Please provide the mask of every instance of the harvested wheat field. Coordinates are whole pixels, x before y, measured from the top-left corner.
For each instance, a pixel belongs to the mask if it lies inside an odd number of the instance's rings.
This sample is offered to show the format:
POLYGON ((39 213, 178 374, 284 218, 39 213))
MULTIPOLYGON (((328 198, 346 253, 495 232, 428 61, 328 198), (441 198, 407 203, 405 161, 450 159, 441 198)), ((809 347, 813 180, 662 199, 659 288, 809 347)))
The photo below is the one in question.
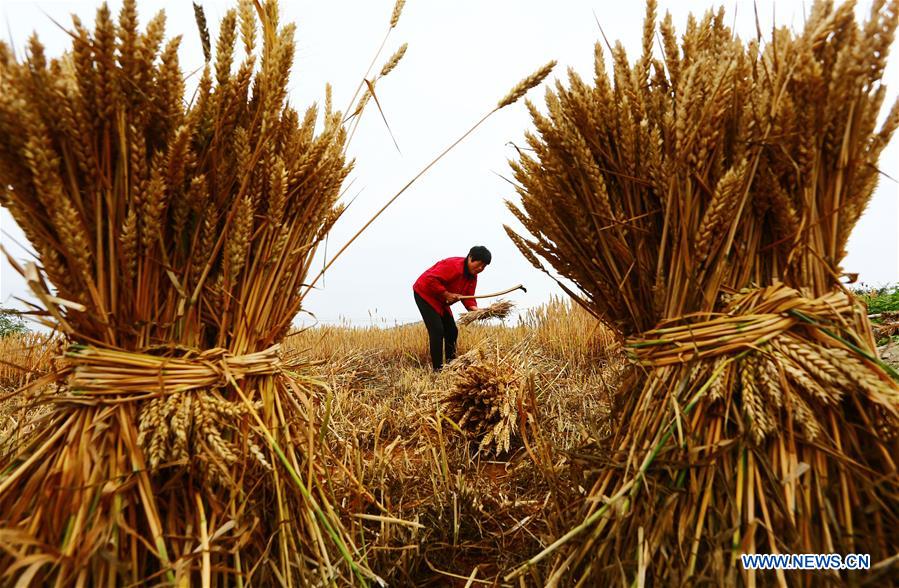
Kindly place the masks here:
MULTIPOLYGON (((547 85, 541 104, 526 98, 557 65, 550 61, 492 100, 485 115, 416 173, 329 255, 319 257, 354 199, 348 193, 366 153, 351 150, 364 112, 377 112, 394 143, 384 78, 403 65, 407 44, 382 57, 406 5, 396 1, 380 48, 347 108, 339 110, 324 79, 321 104, 297 105, 291 97, 291 75, 304 74, 295 32, 274 1, 239 0, 214 24, 195 3, 195 23, 167 23, 164 13, 141 21, 136 0, 124 0, 117 15, 104 3, 90 26, 73 16, 64 53, 52 56, 35 34, 23 52, 0 42, 0 202, 27 239, 32 256, 4 255, 30 292, 25 314, 40 326, 0 332, 0 586, 742 586, 893 585, 899 574, 899 372, 879 355, 878 343, 896 339, 892 310, 870 314, 844 266, 851 239, 881 176, 881 156, 899 122, 899 103, 887 104, 883 76, 899 19, 899 1, 874 1, 863 19, 851 3, 814 2, 798 27, 758 29, 755 38, 740 39, 723 9, 694 18, 681 31, 648 0, 637 59, 597 32, 590 80, 573 70, 547 85), (344 253, 405 192, 499 111, 528 112, 514 145, 505 212, 491 219, 534 276, 550 275, 554 294, 537 305, 519 306, 523 285, 489 295, 455 295, 470 311, 458 316, 458 351, 438 372, 428 319, 387 326, 309 322, 325 276, 348 261, 344 253), (751 569, 746 555, 830 554, 865 564, 751 569), (204 65, 192 74, 179 65, 180 34, 198 37, 204 65)), ((389 267, 416 248, 406 246, 366 263, 389 267)))

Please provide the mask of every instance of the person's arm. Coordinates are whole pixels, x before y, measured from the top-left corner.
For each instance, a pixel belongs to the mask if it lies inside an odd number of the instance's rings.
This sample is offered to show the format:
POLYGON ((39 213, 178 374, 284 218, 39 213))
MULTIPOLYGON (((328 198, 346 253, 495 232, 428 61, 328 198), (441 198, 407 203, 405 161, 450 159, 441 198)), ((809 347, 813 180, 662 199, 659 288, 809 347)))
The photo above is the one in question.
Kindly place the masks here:
POLYGON ((429 292, 439 299, 444 299, 447 292, 446 287, 446 282, 435 275, 432 274, 425 277, 425 286, 428 292, 429 292))
POLYGON ((463 295, 447 291, 442 294, 445 301, 446 299, 447 304, 453 304, 458 301, 463 300, 463 304, 468 305, 464 301, 463 295))
POLYGON ((452 293, 447 290, 447 285, 453 276, 451 264, 444 262, 440 262, 434 266, 430 272, 425 277, 425 284, 428 291, 437 298, 446 301, 447 304, 451 304, 459 300, 459 295, 452 293))
MULTIPOLYGON (((478 308, 476 299, 472 298, 462 298, 462 302, 465 307, 469 312, 477 309, 478 308)), ((475 294, 477 283, 477 277, 475 277, 472 284, 466 288, 465 295, 469 296, 473 296, 475 294)))

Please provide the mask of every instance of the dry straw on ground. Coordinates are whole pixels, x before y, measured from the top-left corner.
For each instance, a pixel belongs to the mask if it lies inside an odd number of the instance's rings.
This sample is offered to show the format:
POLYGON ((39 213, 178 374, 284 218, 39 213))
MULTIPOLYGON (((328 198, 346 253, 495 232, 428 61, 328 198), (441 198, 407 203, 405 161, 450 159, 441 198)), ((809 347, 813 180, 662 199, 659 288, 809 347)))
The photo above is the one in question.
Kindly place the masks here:
POLYGON ((631 66, 620 44, 612 49, 613 72, 607 74, 602 45, 597 43, 595 80, 589 84, 574 74, 547 94, 545 114, 530 106, 536 131, 527 135, 532 152, 513 164, 522 204, 510 207, 531 236, 508 233, 537 268, 545 262, 576 285, 575 299, 619 330, 635 364, 618 400, 623 420, 582 514, 583 522, 523 565, 509 580, 552 557, 547 584, 634 582, 673 584, 710 580, 717 584, 785 581, 784 575, 739 571, 739 552, 870 553, 879 573, 890 573, 899 539, 899 474, 895 462, 899 407, 897 375, 875 357, 874 343, 864 309, 839 283, 846 243, 878 180, 877 159, 899 122, 899 103, 895 104, 879 130, 875 124, 886 92, 880 80, 897 24, 898 2, 875 2, 868 22, 856 24, 853 3, 815 2, 800 33, 776 28, 769 38, 741 42, 728 27, 723 10, 690 22, 680 41, 667 15, 657 29, 653 0, 647 6, 642 56, 631 66), (663 55, 653 51, 658 37, 663 55))
POLYGON ((312 328, 288 339, 289 345, 309 350, 321 377, 331 384, 329 399, 318 406, 324 439, 342 463, 402 524, 392 523, 369 507, 364 530, 370 566, 392 586, 446 585, 459 580, 462 586, 477 566, 476 578, 485 581, 500 576, 525 554, 533 552, 562 532, 575 513, 566 512, 566 505, 583 498, 565 450, 576 450, 585 440, 610 429, 609 403, 620 364, 608 355, 610 350, 602 346, 608 333, 581 308, 558 300, 530 312, 515 326, 472 325, 460 332, 459 349, 466 352, 440 373, 431 373, 425 329, 419 324, 390 329, 335 327, 312 328), (496 358, 508 358, 495 369, 521 382, 529 372, 532 377, 507 392, 521 397, 526 418, 522 424, 517 401, 514 406, 516 430, 511 434, 509 450, 498 453, 494 444, 478 449, 486 429, 476 432, 467 423, 461 432, 444 400, 456 393, 457 376, 471 365, 490 368, 484 382, 493 377, 496 358))

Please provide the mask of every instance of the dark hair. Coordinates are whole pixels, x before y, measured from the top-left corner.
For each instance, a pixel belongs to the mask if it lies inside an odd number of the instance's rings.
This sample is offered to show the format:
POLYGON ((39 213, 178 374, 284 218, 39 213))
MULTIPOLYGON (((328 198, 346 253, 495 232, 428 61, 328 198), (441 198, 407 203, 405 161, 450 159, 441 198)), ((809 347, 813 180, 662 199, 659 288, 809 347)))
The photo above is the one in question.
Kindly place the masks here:
POLYGON ((488 265, 492 262, 492 256, 490 252, 486 247, 478 245, 471 248, 467 256, 473 261, 480 261, 488 265))

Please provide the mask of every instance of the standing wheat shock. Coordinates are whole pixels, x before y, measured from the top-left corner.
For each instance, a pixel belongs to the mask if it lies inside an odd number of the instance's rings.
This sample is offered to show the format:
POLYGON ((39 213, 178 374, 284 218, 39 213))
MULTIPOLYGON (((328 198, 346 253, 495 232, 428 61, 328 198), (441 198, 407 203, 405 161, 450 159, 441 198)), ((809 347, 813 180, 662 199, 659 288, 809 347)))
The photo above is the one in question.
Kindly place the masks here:
MULTIPOLYGON (((505 230, 530 263, 560 280, 573 298, 619 332, 634 363, 619 392, 623 419, 609 450, 614 466, 599 472, 579 525, 507 576, 506 582, 532 572, 540 582, 603 585, 645 576, 648 583, 680 585, 711 577, 716 584, 757 583, 757 574, 726 565, 735 544, 756 552, 868 551, 884 561, 894 555, 887 546, 899 543, 899 517, 889 505, 899 489, 891 444, 899 423, 899 385, 878 360, 864 310, 839 282, 848 237, 875 188, 880 154, 899 123, 899 106, 881 118, 883 66, 896 31, 899 0, 874 2, 867 23, 856 23, 853 3, 815 2, 802 30, 774 29, 770 38, 742 41, 728 28, 723 10, 691 18, 680 37, 667 14, 657 30, 655 2, 648 2, 640 56, 632 65, 620 43, 611 46, 611 72, 599 43, 594 50, 595 78, 590 86, 573 74, 546 94, 546 109, 530 108, 534 130, 525 134, 528 147, 512 165, 519 200, 508 205, 524 231, 505 230), (653 567, 640 562, 650 529, 653 567), (811 470, 793 479, 799 462, 811 470)), ((853 582, 853 575, 840 571, 840 581, 853 582)))
POLYGON ((478 442, 478 449, 499 453, 508 452, 512 446, 513 436, 517 435, 518 425, 522 417, 531 418, 528 407, 523 401, 524 387, 527 379, 524 373, 524 348, 520 347, 504 353, 497 348, 486 350, 493 344, 489 340, 481 346, 472 350, 448 366, 453 373, 452 389, 444 395, 442 402, 448 417, 454 420, 460 429, 472 435, 478 442))
MULTIPOLYGON (((28 423, 14 460, 1 458, 0 535, 9 538, 0 560, 10 582, 29 585, 239 584, 243 583, 305 585, 339 577, 363 584, 376 576, 354 559, 357 550, 328 493, 309 479, 323 479, 322 447, 297 442, 317 437, 317 426, 307 410, 319 386, 299 360, 287 365, 278 347, 303 305, 303 288, 316 250, 343 209, 337 202, 351 165, 345 159, 347 132, 326 95, 324 112, 312 106, 302 118, 288 105, 287 92, 295 49, 293 25, 279 26, 277 3, 242 0, 221 21, 214 53, 203 8, 194 6, 206 63, 189 97, 178 60, 179 38, 165 41, 164 12, 150 19, 142 32, 135 0, 124 0, 117 23, 106 5, 99 7, 92 31, 74 17, 71 52, 52 60, 35 36, 21 63, 0 43, 0 186, 0 199, 34 246, 41 264, 19 267, 45 307, 40 320, 65 333, 65 358, 46 378, 58 384, 40 427, 28 423), (221 532, 219 522, 229 520, 233 531, 221 532), (236 68, 238 43, 245 53, 236 68)), ((405 52, 401 48, 388 65, 394 68, 405 52)), ((403 4, 398 2, 392 21, 395 27, 403 4)))

